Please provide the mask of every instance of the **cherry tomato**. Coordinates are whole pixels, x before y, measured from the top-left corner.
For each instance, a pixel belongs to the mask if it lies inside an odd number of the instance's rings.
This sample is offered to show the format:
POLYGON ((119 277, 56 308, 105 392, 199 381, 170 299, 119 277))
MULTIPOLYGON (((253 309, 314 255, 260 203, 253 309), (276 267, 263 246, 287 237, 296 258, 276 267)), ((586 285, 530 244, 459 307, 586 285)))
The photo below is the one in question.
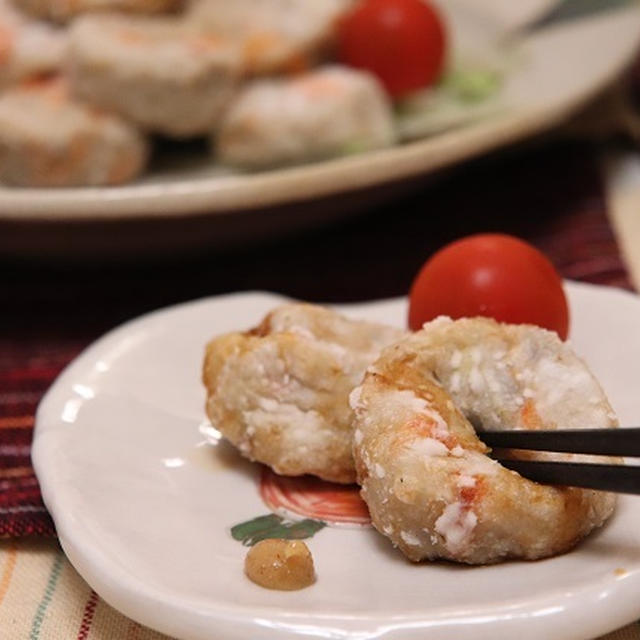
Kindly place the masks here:
POLYGON ((445 28, 437 12, 424 0, 362 0, 340 23, 338 33, 338 55, 345 64, 370 71, 378 77, 391 96, 398 97, 433 84, 441 74, 444 65, 446 40, 445 28))
POLYGON ((568 306, 560 277, 549 260, 536 248, 517 238, 500 234, 480 234, 458 240, 438 251, 424 264, 411 286, 409 312, 409 327, 416 331, 426 322, 440 315, 446 315, 454 318, 480 316, 487 316, 503 322, 532 324, 556 331, 563 341, 568 335, 569 315, 568 306))

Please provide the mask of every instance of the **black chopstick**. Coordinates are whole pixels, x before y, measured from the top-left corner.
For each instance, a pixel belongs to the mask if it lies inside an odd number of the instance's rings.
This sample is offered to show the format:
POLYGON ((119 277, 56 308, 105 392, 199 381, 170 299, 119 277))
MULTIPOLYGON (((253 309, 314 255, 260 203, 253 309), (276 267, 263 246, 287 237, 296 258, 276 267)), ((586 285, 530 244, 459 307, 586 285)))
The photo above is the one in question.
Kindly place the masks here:
POLYGON ((478 435, 482 441, 490 447, 534 450, 543 451, 631 457, 640 456, 640 428, 620 428, 618 429, 593 429, 559 430, 546 431, 540 430, 492 431, 479 431, 478 435))
MULTIPOLYGON (((477 433, 486 445, 496 449, 515 449, 608 456, 640 457, 640 428, 621 428, 617 429, 541 430, 492 431, 482 431, 477 433)), ((576 462, 521 460, 505 457, 501 451, 495 451, 491 454, 504 466, 534 481, 547 484, 563 485, 622 493, 640 494, 640 466, 576 462)))
POLYGON ((621 493, 640 494, 640 466, 633 466, 584 463, 499 459, 500 464, 516 472, 529 479, 539 483, 579 487, 621 493))

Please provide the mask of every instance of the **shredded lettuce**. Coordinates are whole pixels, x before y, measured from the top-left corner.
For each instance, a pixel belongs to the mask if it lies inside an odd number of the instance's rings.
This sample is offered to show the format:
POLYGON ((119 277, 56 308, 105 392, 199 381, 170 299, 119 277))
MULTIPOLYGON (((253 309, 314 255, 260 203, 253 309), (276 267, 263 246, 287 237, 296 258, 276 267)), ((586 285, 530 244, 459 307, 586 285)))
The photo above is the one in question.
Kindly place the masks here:
POLYGON ((445 74, 440 84, 441 90, 449 92, 453 98, 457 99, 464 103, 477 103, 485 100, 495 95, 501 87, 503 79, 501 75, 497 70, 491 69, 465 69, 459 68, 452 70, 445 74))

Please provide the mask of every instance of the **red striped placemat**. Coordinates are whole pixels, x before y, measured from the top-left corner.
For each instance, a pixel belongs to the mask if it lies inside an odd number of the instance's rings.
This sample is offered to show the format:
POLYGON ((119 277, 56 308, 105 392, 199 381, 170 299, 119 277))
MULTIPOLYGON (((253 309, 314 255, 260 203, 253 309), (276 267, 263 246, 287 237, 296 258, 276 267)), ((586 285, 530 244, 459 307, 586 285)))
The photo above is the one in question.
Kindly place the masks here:
POLYGON ((0 356, 2 364, 0 371, 0 537, 19 537, 31 535, 55 536, 54 526, 41 498, 40 489, 31 462, 30 452, 36 407, 44 393, 61 370, 77 353, 79 349, 65 345, 53 350, 51 344, 35 345, 5 344, 0 340, 0 356))

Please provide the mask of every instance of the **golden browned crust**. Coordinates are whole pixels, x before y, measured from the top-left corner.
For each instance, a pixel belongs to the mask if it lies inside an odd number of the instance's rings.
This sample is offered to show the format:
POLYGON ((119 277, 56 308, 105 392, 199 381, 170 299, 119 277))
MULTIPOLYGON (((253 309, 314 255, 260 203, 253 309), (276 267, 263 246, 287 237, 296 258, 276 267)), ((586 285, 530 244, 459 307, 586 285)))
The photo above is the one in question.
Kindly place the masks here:
MULTIPOLYGON (((560 395, 553 406, 537 394, 555 384, 550 378, 536 387, 536 376, 556 377, 556 387, 577 379, 591 395, 582 398, 582 403, 593 403, 591 427, 616 426, 612 411, 597 382, 582 363, 554 335, 532 327, 509 328, 490 321, 467 320, 456 323, 441 321, 383 351, 351 398, 355 412, 354 453, 358 477, 375 526, 412 561, 441 558, 472 564, 487 564, 510 558, 537 559, 566 551, 611 515, 615 502, 614 495, 595 491, 535 484, 487 457, 488 449, 477 436, 474 427, 458 407, 474 407, 474 396, 503 395, 504 407, 520 407, 501 428, 521 428, 537 404, 544 418, 543 427, 556 428, 555 416, 563 416, 573 408, 564 406, 560 395), (521 383, 520 348, 531 354, 530 368, 537 374, 521 383), (454 374, 458 374, 454 394, 446 392, 454 374), (471 376, 476 378, 474 384, 465 386, 471 376)), ((491 414, 494 408, 488 400, 475 418, 476 422, 491 414)))
POLYGON ((213 425, 248 458, 265 463, 282 475, 312 474, 327 480, 343 483, 354 482, 355 476, 351 448, 353 415, 348 403, 349 392, 361 381, 364 370, 376 357, 381 348, 403 335, 402 331, 379 325, 349 320, 327 309, 310 305, 286 305, 269 314, 256 328, 244 333, 234 333, 214 338, 207 347, 203 371, 203 381, 208 393, 206 411, 213 425))

